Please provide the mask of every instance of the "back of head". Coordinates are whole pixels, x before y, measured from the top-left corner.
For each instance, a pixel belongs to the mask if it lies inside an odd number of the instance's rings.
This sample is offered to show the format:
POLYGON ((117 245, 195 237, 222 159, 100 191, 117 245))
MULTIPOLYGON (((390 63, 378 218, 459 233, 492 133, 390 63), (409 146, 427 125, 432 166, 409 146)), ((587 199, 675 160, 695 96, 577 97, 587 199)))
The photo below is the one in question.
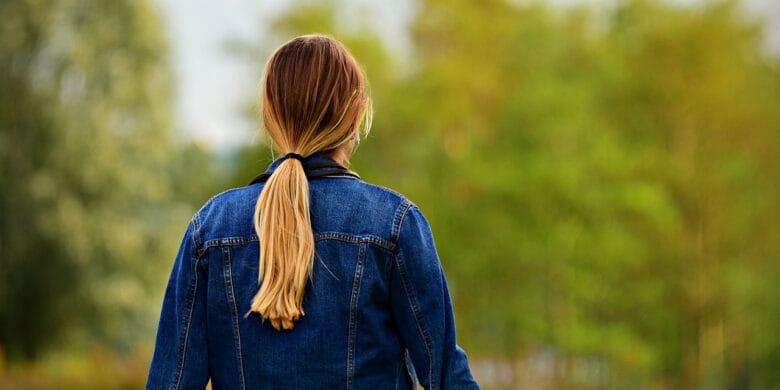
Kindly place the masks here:
MULTIPOLYGON (((313 34, 294 38, 277 49, 268 60, 264 71, 261 108, 263 125, 276 147, 282 152, 306 156, 320 152, 329 153, 358 141, 361 130, 366 133, 370 127, 372 114, 371 101, 366 90, 366 81, 361 68, 346 48, 334 38, 325 35, 313 34)), ((289 158, 282 161, 268 179, 257 201, 254 218, 255 228, 260 241, 259 274, 260 289, 252 301, 251 309, 270 321, 275 328, 292 329, 294 321, 303 316, 302 301, 307 279, 311 276, 314 254, 314 241, 310 218, 308 182, 300 159, 289 158)))

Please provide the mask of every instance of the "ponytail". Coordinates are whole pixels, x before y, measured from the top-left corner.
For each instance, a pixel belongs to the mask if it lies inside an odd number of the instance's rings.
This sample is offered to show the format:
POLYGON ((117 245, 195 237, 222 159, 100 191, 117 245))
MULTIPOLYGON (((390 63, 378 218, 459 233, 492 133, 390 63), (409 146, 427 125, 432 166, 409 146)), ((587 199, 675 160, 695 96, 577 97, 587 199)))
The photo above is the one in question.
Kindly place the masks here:
POLYGON ((309 190, 308 183, 301 161, 296 158, 286 158, 274 171, 267 181, 257 201, 254 216, 254 226, 260 241, 259 270, 258 280, 261 286, 251 303, 251 310, 260 314, 263 319, 269 319, 275 329, 293 329, 293 323, 303 315, 302 301, 308 278, 311 276, 314 254, 314 242, 309 209, 309 190))
POLYGON ((268 179, 257 201, 254 214, 254 227, 259 239, 259 290, 251 302, 250 310, 269 320, 275 329, 293 329, 295 321, 304 315, 302 305, 307 279, 311 277, 314 259, 314 235, 310 218, 309 187, 302 163, 303 155, 342 148, 350 154, 359 137, 360 124, 364 133, 368 133, 372 116, 371 100, 367 93, 365 77, 358 63, 341 43, 329 36, 314 34, 294 38, 276 50, 269 59, 264 72, 261 112, 264 127, 279 151, 290 152, 276 168, 268 179))

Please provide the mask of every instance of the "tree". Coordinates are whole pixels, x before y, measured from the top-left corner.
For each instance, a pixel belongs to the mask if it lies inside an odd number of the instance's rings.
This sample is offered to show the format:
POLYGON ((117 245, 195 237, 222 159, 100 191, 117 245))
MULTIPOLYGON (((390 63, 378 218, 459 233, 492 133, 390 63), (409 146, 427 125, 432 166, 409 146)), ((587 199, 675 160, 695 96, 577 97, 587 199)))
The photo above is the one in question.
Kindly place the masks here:
POLYGON ((172 197, 170 179, 176 148, 172 140, 170 73, 164 32, 155 8, 147 1, 21 1, 0 3, 0 16, 3 21, 0 42, 0 168, 4 184, 0 202, 0 342, 10 360, 29 359, 65 341, 108 341, 128 348, 137 336, 153 334, 151 318, 159 313, 147 303, 155 298, 147 285, 151 280, 161 284, 181 232, 170 226, 184 226, 191 207, 172 197))
MULTIPOLYGON (((780 274, 780 170, 776 161, 780 147, 780 70, 777 57, 762 50, 760 25, 746 18, 736 0, 683 6, 659 1, 627 1, 608 8, 571 7, 559 8, 524 2, 422 0, 409 28, 413 53, 410 63, 401 64, 370 27, 345 23, 342 12, 351 11, 348 2, 332 1, 325 5, 296 2, 271 27, 272 35, 260 48, 273 47, 295 35, 313 32, 331 33, 346 43, 366 69, 377 108, 373 131, 354 157, 355 168, 366 180, 396 188, 413 200, 429 216, 454 297, 459 338, 474 361, 504 359, 515 369, 505 385, 518 384, 530 372, 530 387, 751 387, 777 387, 780 305, 777 279, 780 274), (551 374, 533 368, 551 364, 551 374)), ((244 168, 243 179, 258 170, 244 168)), ((254 53, 264 60, 269 50, 254 53)))

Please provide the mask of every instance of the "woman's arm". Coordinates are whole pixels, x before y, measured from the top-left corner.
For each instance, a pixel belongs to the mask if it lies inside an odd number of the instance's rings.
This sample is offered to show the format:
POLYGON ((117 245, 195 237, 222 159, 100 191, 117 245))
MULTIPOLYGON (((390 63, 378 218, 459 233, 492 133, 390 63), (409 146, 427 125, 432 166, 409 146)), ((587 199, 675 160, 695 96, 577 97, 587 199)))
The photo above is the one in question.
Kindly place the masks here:
POLYGON ((146 386, 147 389, 204 389, 209 378, 206 333, 206 295, 207 279, 206 266, 198 255, 196 242, 198 222, 196 216, 189 224, 174 262, 163 301, 153 356, 146 386))
POLYGON ((456 344, 455 325, 451 301, 445 277, 435 246, 429 223, 418 208, 412 204, 403 216, 398 233, 391 282, 391 302, 396 323, 403 341, 408 350, 420 383, 427 389, 477 389, 478 385, 472 376, 465 352, 456 344))

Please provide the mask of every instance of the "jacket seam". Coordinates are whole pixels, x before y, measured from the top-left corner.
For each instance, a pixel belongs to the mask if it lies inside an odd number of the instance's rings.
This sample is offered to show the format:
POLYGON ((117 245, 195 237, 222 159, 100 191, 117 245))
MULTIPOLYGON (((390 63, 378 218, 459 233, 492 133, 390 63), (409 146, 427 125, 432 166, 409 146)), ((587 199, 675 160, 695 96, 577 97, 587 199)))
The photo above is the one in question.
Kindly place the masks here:
POLYGON ((186 361, 186 354, 189 332, 191 324, 192 313, 194 309, 195 297, 198 283, 197 266, 197 259, 193 259, 192 268, 193 274, 192 281, 188 290, 187 300, 189 309, 185 311, 185 317, 183 322, 185 322, 184 331, 180 337, 180 346, 178 362, 178 373, 171 386, 171 389, 178 390, 181 382, 186 361))
POLYGON ((228 247, 223 247, 224 277, 226 292, 228 300, 231 305, 231 319, 233 330, 233 334, 236 344, 236 354, 239 372, 240 389, 246 389, 243 363, 241 339, 239 324, 238 313, 236 305, 235 294, 232 281, 232 260, 230 250, 228 247))
POLYGON ((419 309, 416 298, 409 284, 405 263, 401 258, 399 251, 393 254, 395 261, 397 264, 405 294, 412 310, 415 319, 415 323, 423 339, 429 363, 429 383, 431 389, 435 389, 438 387, 433 377, 433 366, 432 341, 423 320, 422 315, 419 309))
POLYGON ((336 240, 355 244, 364 243, 372 244, 386 250, 390 251, 394 250, 395 246, 393 243, 375 235, 354 235, 346 233, 331 231, 327 231, 323 232, 318 232, 314 234, 315 241, 330 240, 336 240))
POLYGON ((365 253, 365 245, 364 243, 359 246, 357 262, 355 268, 355 275, 353 281, 353 285, 350 300, 349 322, 348 326, 347 357, 347 363, 346 367, 347 371, 347 381, 346 386, 347 390, 351 389, 354 375, 355 365, 355 359, 356 331, 357 324, 356 313, 360 290, 363 270, 363 265, 365 253))
MULTIPOLYGON (((367 243, 386 250, 391 251, 395 250, 396 244, 375 235, 354 235, 347 233, 329 231, 324 232, 318 232, 314 234, 315 241, 330 240, 334 240, 356 244, 367 243)), ((202 256, 208 249, 215 247, 238 246, 260 241, 255 234, 250 236, 243 236, 227 237, 208 240, 197 249, 198 256, 202 256)))
POLYGON ((404 199, 395 214, 393 220, 393 224, 391 230, 391 242, 396 249, 400 234, 401 226, 408 210, 414 205, 406 199, 404 199))
POLYGON ((226 237, 208 240, 198 249, 198 253, 202 255, 210 248, 215 247, 234 246, 243 245, 248 243, 260 241, 256 235, 252 235, 250 236, 242 236, 226 237))

